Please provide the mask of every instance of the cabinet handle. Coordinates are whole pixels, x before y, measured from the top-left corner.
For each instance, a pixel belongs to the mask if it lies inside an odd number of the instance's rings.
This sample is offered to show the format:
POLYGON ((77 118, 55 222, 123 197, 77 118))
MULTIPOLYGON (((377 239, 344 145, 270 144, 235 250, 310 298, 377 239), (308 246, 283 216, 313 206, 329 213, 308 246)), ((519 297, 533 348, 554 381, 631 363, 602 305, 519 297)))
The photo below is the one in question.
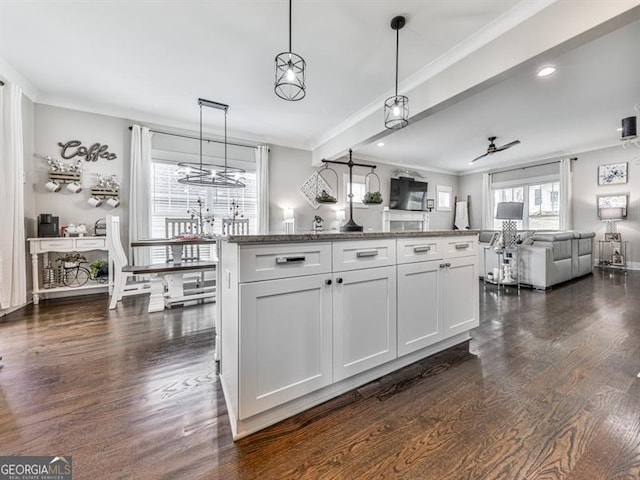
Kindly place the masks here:
POLYGON ((341 278, 337 278, 336 280, 338 284, 342 284, 343 283, 343 279, 341 278))
POLYGON ((305 256, 294 256, 290 257, 276 257, 275 262, 276 260, 276 264, 283 264, 299 262, 303 262, 307 259, 306 258, 305 256))
POLYGON ((469 246, 469 244, 456 244, 455 247, 456 250, 460 250, 467 249, 469 246))
POLYGON ((413 248, 413 251, 416 253, 428 252, 431 250, 431 246, 417 246, 413 248))
POLYGON ((439 268, 441 268, 441 269, 446 267, 446 264, 441 264, 440 263, 439 268))
POLYGON ((451 267, 451 263, 445 263, 445 267, 451 267))
POLYGON ((377 251, 379 250, 369 250, 367 251, 360 251, 356 252, 356 256, 359 258, 364 257, 370 257, 377 256, 379 252, 377 251))
POLYGON ((332 286, 332 281, 331 279, 327 279, 326 281, 325 279, 325 284, 330 286, 331 284, 332 286))

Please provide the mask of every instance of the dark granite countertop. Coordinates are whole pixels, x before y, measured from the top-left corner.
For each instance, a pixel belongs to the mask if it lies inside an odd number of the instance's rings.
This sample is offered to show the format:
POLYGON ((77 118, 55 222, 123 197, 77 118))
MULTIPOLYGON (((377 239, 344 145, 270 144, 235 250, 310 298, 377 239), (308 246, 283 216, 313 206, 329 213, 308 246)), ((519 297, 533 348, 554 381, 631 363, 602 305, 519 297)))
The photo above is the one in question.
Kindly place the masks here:
POLYGON ((479 230, 441 230, 439 231, 416 231, 394 232, 367 231, 363 232, 339 232, 333 231, 286 234, 242 235, 232 235, 222 239, 231 243, 246 244, 276 243, 295 242, 320 241, 359 240, 386 238, 407 238, 478 235, 479 230))

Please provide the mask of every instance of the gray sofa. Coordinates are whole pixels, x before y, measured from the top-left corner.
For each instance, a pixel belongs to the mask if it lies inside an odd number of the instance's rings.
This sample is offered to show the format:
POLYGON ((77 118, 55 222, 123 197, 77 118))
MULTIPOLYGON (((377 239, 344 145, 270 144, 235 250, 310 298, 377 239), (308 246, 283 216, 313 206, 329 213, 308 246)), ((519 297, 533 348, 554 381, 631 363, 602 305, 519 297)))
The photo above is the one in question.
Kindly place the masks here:
MULTIPOLYGON (((523 243, 519 246, 519 259, 517 267, 520 283, 540 289, 546 289, 554 285, 591 273, 593 264, 593 241, 595 236, 595 232, 562 231, 535 232, 519 232, 520 237, 524 239, 523 243)), ((493 252, 489 243, 495 231, 481 231, 479 237, 478 260, 481 277, 498 266, 498 256, 493 252)))

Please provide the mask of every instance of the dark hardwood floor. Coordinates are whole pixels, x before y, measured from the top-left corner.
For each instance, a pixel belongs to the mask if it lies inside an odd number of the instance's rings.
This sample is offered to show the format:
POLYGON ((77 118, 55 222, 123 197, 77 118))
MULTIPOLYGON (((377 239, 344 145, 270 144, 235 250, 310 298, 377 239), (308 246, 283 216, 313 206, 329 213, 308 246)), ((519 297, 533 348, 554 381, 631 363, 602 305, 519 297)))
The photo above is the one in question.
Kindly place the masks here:
POLYGON ((0 374, 0 455, 72 455, 75 479, 161 478, 262 479, 509 479, 626 480, 640 479, 640 345, 640 273, 625 275, 598 272, 545 293, 523 289, 520 294, 496 294, 493 286, 481 289, 481 326, 473 332, 469 353, 463 348, 451 349, 328 402, 236 443, 231 439, 226 409, 213 364, 214 304, 147 314, 147 298, 127 298, 116 311, 108 311, 106 295, 47 301, 12 314, 0 320, 0 354, 4 357, 0 374))

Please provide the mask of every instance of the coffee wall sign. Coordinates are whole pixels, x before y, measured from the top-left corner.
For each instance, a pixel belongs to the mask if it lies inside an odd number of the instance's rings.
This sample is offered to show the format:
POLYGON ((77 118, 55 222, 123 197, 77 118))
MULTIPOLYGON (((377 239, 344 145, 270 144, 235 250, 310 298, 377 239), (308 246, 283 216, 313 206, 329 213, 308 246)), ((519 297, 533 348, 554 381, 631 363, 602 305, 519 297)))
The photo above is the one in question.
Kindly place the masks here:
POLYGON ((108 160, 113 160, 117 158, 116 154, 108 152, 108 145, 102 145, 99 143, 95 143, 88 148, 83 146, 79 140, 71 140, 66 143, 58 142, 58 146, 61 147, 61 157, 65 159, 71 159, 75 157, 84 157, 85 160, 94 162, 101 158, 108 160))

